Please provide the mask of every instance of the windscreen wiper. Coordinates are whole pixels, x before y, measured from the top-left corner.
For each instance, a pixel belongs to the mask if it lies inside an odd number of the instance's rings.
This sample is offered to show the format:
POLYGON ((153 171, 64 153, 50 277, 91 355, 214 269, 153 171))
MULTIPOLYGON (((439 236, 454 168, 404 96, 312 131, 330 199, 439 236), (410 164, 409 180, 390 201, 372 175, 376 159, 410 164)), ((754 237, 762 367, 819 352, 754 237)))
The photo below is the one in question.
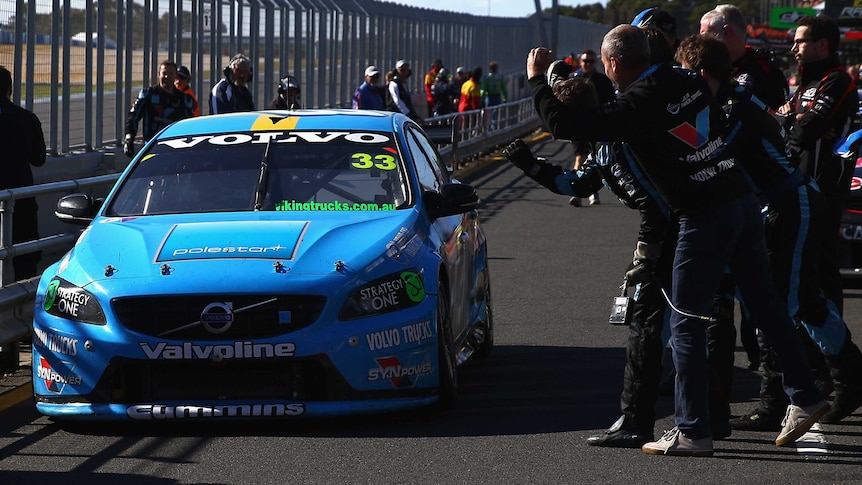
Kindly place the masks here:
POLYGON ((260 211, 266 196, 269 177, 268 161, 271 147, 273 143, 273 139, 271 136, 269 139, 261 162, 259 179, 255 196, 254 207, 254 211, 260 211))

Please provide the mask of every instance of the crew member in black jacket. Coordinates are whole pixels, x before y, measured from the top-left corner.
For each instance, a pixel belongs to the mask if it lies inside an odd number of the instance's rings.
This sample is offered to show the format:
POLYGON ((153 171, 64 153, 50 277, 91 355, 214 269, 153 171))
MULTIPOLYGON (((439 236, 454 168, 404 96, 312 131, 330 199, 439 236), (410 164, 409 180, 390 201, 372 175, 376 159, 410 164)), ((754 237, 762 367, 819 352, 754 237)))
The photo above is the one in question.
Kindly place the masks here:
POLYGON ((678 215, 680 226, 673 266, 671 332, 676 372, 676 427, 657 441, 642 446, 645 453, 696 456, 712 456, 713 446, 708 419, 706 321, 725 267, 729 265, 758 325, 769 335, 785 369, 784 381, 791 400, 785 426, 775 442, 780 446, 795 441, 830 408, 812 381, 799 337, 771 278, 758 201, 732 158, 717 159, 710 156, 724 145, 720 136, 725 122, 721 106, 716 104, 704 80, 664 65, 651 65, 647 37, 638 27, 623 24, 609 31, 602 44, 602 58, 606 72, 622 92, 616 101, 584 111, 569 111, 555 98, 543 75, 553 57, 547 49, 535 48, 527 57, 527 74, 537 110, 552 134, 559 139, 581 139, 625 142, 643 160, 645 173, 669 207, 678 215))
MULTIPOLYGON (((33 185, 34 181, 31 166, 43 166, 46 160, 46 147, 40 121, 36 115, 12 102, 12 73, 4 67, 0 65, 0 144, 3 148, 3 155, 0 159, 0 169, 2 173, 0 180, 0 189, 8 189, 33 185)), ((12 219, 12 242, 17 243, 39 239, 37 217, 38 207, 34 197, 16 199, 12 219)), ((41 251, 17 256, 13 258, 14 274, 16 281, 38 275, 37 266, 41 256, 41 251)))

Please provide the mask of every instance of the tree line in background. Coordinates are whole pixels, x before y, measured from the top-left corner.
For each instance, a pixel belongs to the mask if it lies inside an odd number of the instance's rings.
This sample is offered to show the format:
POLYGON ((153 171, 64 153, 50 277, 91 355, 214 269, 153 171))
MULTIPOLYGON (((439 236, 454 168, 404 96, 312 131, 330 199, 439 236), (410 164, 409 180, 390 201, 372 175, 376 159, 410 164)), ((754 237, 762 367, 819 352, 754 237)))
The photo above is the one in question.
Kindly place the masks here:
MULTIPOLYGON (((657 6, 674 16, 678 24, 678 34, 680 38, 699 32, 699 21, 703 14, 722 3, 730 3, 736 6, 750 19, 750 23, 756 23, 767 22, 768 19, 760 19, 761 0, 745 0, 716 2, 712 0, 671 1, 663 0, 608 0, 605 6, 599 2, 577 6, 558 6, 558 14, 578 18, 592 22, 614 26, 624 23, 629 23, 639 13, 645 9, 657 6)), ((545 9, 544 13, 549 13, 551 9, 545 9)))
MULTIPOLYGON (((93 16, 93 25, 96 25, 96 14, 99 4, 102 4, 106 21, 103 32, 109 38, 117 39, 117 0, 97 0, 92 2, 93 16)), ((86 30, 86 9, 71 8, 70 13, 70 32, 64 36, 62 16, 65 10, 59 10, 60 22, 59 26, 61 39, 86 30)), ((51 34, 55 15, 51 13, 37 13, 35 20, 35 34, 51 34)), ((142 47, 144 36, 144 21, 133 21, 132 26, 132 45, 136 48, 142 47)), ((0 29, 15 31, 15 26, 19 14, 23 20, 23 24, 27 29, 28 11, 26 9, 11 16, 5 23, 0 22, 0 29)), ((160 38, 167 38, 169 25, 169 15, 166 11, 159 19, 158 29, 160 38)), ((132 19, 142 19, 146 12, 142 4, 132 3, 132 19)), ((183 24, 187 32, 191 29, 191 12, 183 11, 183 24)), ((226 26, 222 24, 222 32, 226 32, 226 26)), ((99 30, 95 26, 93 30, 99 30)))

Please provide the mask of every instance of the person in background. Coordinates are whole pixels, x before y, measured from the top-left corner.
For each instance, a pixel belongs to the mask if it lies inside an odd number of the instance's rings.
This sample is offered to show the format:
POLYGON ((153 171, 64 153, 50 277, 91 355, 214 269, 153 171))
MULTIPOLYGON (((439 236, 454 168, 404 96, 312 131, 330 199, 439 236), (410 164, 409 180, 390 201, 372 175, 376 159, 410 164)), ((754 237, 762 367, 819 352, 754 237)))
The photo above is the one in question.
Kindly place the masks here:
POLYGON ((485 106, 489 107, 498 105, 506 102, 508 95, 505 80, 498 72, 499 67, 496 61, 489 62, 489 70, 488 75, 482 78, 480 87, 482 95, 485 100, 485 106))
POLYGON ((435 100, 432 92, 432 88, 439 72, 444 67, 441 59, 436 59, 432 64, 430 70, 424 75, 424 87, 426 98, 428 113, 428 117, 434 116, 433 115, 435 100))
POLYGON ((449 114, 454 111, 452 100, 457 94, 454 90, 454 84, 449 78, 449 71, 443 67, 438 73, 436 78, 432 87, 432 93, 434 98, 434 102, 432 116, 439 116, 449 114))
POLYGON ((242 54, 237 54, 230 61, 223 71, 224 77, 212 87, 209 97, 210 114, 217 114, 248 111, 255 111, 253 96, 247 85, 251 81, 253 73, 250 59, 242 54))
POLYGON ((463 85, 469 78, 469 74, 464 66, 460 66, 456 68, 454 79, 452 79, 453 89, 456 93, 453 97, 452 101, 453 107, 457 108, 459 106, 461 89, 463 85))
MULTIPOLYGON (((597 56, 595 52, 591 49, 585 49, 579 56, 580 68, 574 71, 570 76, 583 78, 594 85, 600 105, 612 101, 615 97, 615 88, 609 78, 600 72, 596 70, 597 56)), ((574 144, 575 148, 575 158, 573 168, 579 170, 593 150, 593 143, 588 141, 581 141, 574 144)), ((595 205, 600 204, 600 200, 598 192, 590 195, 589 200, 589 205, 595 205)), ((573 197, 569 201, 572 206, 580 206, 581 202, 579 198, 573 197)))
POLYGON ((279 81, 277 88, 277 96, 268 104, 268 109, 301 109, 301 90, 297 78, 291 75, 287 75, 279 81))
MULTIPOLYGON (((9 189, 34 185, 31 166, 43 166, 46 161, 46 146, 40 120, 36 115, 12 102, 12 73, 4 67, 0 65, 0 144, 3 148, 3 155, 0 159, 0 169, 3 173, 0 183, 0 189, 9 189)), ((12 221, 12 244, 39 239, 38 228, 38 206, 35 198, 30 197, 15 200, 12 221)), ((32 277, 38 274, 37 266, 41 257, 41 252, 37 252, 15 256, 12 261, 15 281, 32 277)))
POLYGON ((193 109, 194 116, 200 116, 200 107, 195 93, 190 86, 190 72, 187 66, 179 66, 177 70, 177 76, 174 82, 175 88, 181 92, 191 96, 194 101, 194 111, 193 109))
POLYGON ((468 80, 462 84, 459 101, 458 111, 463 112, 482 108, 482 99, 480 85, 483 72, 481 67, 477 66, 473 70, 468 80))
POLYGON ((355 90, 353 100, 353 109, 377 110, 385 110, 382 90, 380 85, 381 72, 376 66, 371 65, 366 68, 364 74, 365 78, 362 84, 355 90))
POLYGON ((175 62, 170 60, 161 61, 158 72, 159 84, 141 90, 127 117, 123 145, 124 153, 131 158, 135 153, 135 139, 139 123, 142 124, 142 134, 144 142, 149 140, 165 127, 176 121, 194 116, 195 101, 192 96, 176 89, 174 84, 177 74, 177 66, 175 62))
POLYGON ((412 73, 409 63, 405 60, 401 59, 396 62, 392 77, 388 84, 388 95, 386 101, 388 110, 402 113, 421 125, 424 121, 414 109, 412 101, 412 95, 406 82, 412 73))

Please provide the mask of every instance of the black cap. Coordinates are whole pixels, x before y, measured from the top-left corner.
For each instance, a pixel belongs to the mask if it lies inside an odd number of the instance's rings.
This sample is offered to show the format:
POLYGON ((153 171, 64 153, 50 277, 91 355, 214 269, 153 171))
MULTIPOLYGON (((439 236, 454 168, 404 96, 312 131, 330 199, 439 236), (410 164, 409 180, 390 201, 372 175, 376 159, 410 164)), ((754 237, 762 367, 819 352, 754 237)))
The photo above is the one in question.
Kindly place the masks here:
POLYGON ((177 74, 179 78, 184 79, 190 79, 190 73, 189 69, 185 66, 179 66, 177 70, 177 74))
POLYGON ((630 24, 639 27, 651 27, 656 28, 666 33, 676 33, 677 25, 676 21, 672 15, 665 11, 657 7, 651 7, 640 12, 633 20, 630 24))

